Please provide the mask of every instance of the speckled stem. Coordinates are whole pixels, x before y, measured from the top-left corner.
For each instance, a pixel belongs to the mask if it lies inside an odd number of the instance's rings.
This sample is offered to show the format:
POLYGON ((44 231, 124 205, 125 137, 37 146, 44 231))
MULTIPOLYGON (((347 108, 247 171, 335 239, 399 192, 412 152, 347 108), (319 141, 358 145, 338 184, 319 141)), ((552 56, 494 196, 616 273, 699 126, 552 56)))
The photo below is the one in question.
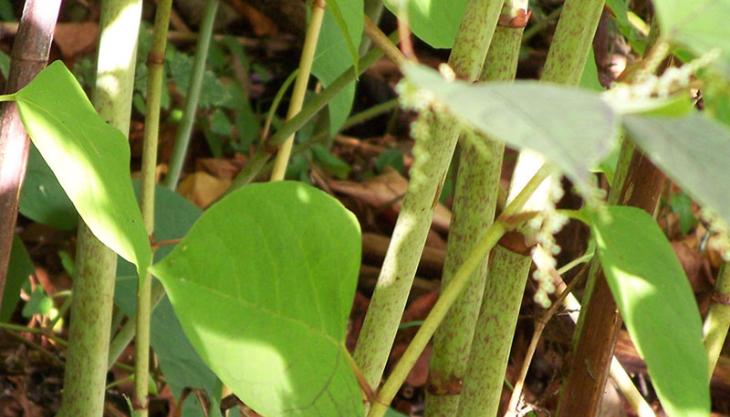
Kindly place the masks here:
MULTIPOLYGON (((74 294, 71 309, 69 336, 62 403, 58 417, 101 417, 103 413, 110 331, 116 270, 116 255, 95 238, 85 225, 81 223, 78 234, 76 275, 73 288, 74 294)), ((93 102, 101 117, 126 134, 129 130, 132 97, 136 59, 137 39, 141 16, 142 0, 107 0, 102 3, 101 23, 101 34, 97 67, 97 79, 94 93, 93 102)))
MULTIPOLYGON (((497 247, 491 262, 491 269, 496 272, 488 274, 484 298, 475 334, 466 377, 464 383, 458 417, 492 416, 497 414, 504 379, 522 297, 528 276, 531 261, 529 257, 511 252, 505 248, 497 247)), ((587 0, 566 0, 543 73, 542 81, 573 85, 578 83, 587 59, 603 5, 603 1, 587 0)), ((533 153, 523 151, 516 165, 510 192, 511 196, 520 189, 519 182, 521 178, 529 178, 542 163, 542 157, 533 153)), ((539 210, 548 196, 544 193, 536 195, 531 208, 539 210)))
MULTIPOLYGON (((449 232, 448 246, 442 279, 442 289, 450 282, 454 273, 477 242, 479 237, 493 222, 499 188, 504 143, 487 141, 487 147, 476 148, 472 140, 486 140, 482 138, 462 138, 460 142, 461 151, 453 205, 453 217, 449 232), (488 154, 480 153, 478 149, 487 150, 488 154)), ((455 416, 458 410, 461 390, 466 373, 476 324, 483 298, 489 253, 485 253, 480 266, 474 272, 463 294, 450 310, 434 336, 425 411, 427 417, 440 417, 455 416)), ((481 75, 481 81, 505 81, 514 79, 523 28, 497 26, 481 75)), ((513 3, 509 0, 504 7, 509 12, 513 3)))
MULTIPOLYGON (((459 125, 448 117, 438 116, 430 121, 419 121, 429 124, 427 133, 418 138, 414 152, 416 157, 411 173, 411 180, 399 214, 388 251, 371 301, 354 355, 355 361, 361 369, 367 383, 374 387, 379 385, 405 305, 431 222, 435 203, 437 199, 460 132, 459 125)), ((499 7, 495 7, 493 1, 481 0, 471 0, 466 9, 450 58, 449 63, 460 78, 474 81, 480 73, 499 14, 499 7)))

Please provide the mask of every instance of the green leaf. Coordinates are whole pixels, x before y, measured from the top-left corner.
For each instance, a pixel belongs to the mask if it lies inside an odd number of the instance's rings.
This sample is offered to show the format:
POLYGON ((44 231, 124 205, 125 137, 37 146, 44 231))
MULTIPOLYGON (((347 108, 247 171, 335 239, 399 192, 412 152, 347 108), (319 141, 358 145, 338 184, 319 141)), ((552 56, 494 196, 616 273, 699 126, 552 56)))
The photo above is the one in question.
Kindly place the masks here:
POLYGON ((469 0, 452 0, 448 1, 436 0, 383 0, 386 6, 394 15, 401 15, 401 4, 407 3, 406 18, 414 34, 432 47, 446 49, 452 47, 467 4, 469 0))
POLYGON ((678 216, 679 222, 680 230, 683 235, 687 235, 696 224, 698 221, 694 214, 692 207, 692 200, 685 192, 680 192, 673 195, 670 200, 670 206, 672 211, 678 216))
POLYGON ((421 66, 409 65, 404 69, 408 80, 434 94, 437 100, 446 106, 452 115, 488 136, 520 149, 530 148, 541 153, 560 168, 584 194, 590 194, 592 175, 590 171, 611 151, 617 129, 617 117, 611 107, 602 100, 599 95, 585 90, 529 81, 520 81, 513 83, 489 83, 473 85, 458 81, 448 83, 434 71, 421 66))
POLYGON ((378 173, 382 173, 387 167, 391 167, 396 170, 402 174, 404 173, 405 169, 403 154, 399 149, 387 149, 379 155, 375 162, 375 168, 378 173))
POLYGON ((605 5, 609 8, 613 15, 616 26, 621 35, 623 35, 636 53, 643 55, 646 48, 646 40, 642 37, 631 23, 628 16, 630 10, 627 3, 627 0, 607 0, 605 5))
POLYGON ((363 414, 363 405, 356 380, 349 366, 344 341, 360 263, 360 239, 358 221, 339 202, 323 192, 301 183, 283 182, 250 185, 232 193, 208 209, 186 236, 164 260, 151 268, 163 283, 187 336, 203 359, 225 384, 256 412, 267 417, 284 416, 354 416, 363 414))
POLYGON ((134 197, 129 169, 130 159, 130 149, 126 138, 120 131, 104 122, 98 115, 75 79, 61 61, 56 61, 43 70, 29 84, 16 94, 17 104, 25 129, 57 178, 84 221, 99 240, 123 257, 136 265, 140 276, 144 276, 151 259, 151 251, 139 208, 134 197))
POLYGON ((22 310, 22 317, 29 318, 36 314, 41 315, 47 315, 53 307, 53 300, 49 297, 41 286, 37 286, 31 294, 31 298, 24 306, 22 310))
POLYGON ((0 306, 0 322, 8 322, 13 314, 19 300, 20 291, 24 283, 28 281, 28 276, 34 272, 34 265, 23 243, 19 237, 14 236, 13 239, 5 285, 3 293, 2 302, 0 306))
POLYGON ((721 0, 701 0, 689 2, 681 0, 655 0, 653 3, 659 20, 661 33, 672 41, 691 50, 698 55, 703 55, 713 50, 719 50, 721 55, 714 63, 715 67, 722 71, 726 76, 730 76, 730 43, 726 41, 730 38, 730 2, 721 0))
POLYGON ((326 148, 322 145, 316 144, 311 147, 314 158, 324 170, 340 179, 346 179, 351 171, 351 167, 345 162, 333 154, 326 148))
MULTIPOLYGON (((364 23, 364 9, 363 0, 338 0, 339 19, 336 15, 335 9, 328 3, 315 54, 312 68, 312 72, 320 81, 325 88, 332 82, 346 70, 352 66, 353 56, 353 47, 356 55, 362 38, 364 23), (346 25, 348 33, 347 37, 342 34, 341 25, 346 25)), ((328 106, 330 118, 330 134, 336 133, 345 122, 351 110, 355 92, 355 83, 351 83, 332 99, 328 106)))
POLYGON ((598 72, 597 65, 595 59, 595 55, 592 49, 591 49, 582 73, 581 79, 579 83, 580 87, 590 90, 597 91, 601 92, 605 90, 601 84, 598 77, 598 72))
POLYGON ((327 4, 337 25, 340 30, 352 59, 352 64, 356 73, 359 73, 359 55, 358 48, 355 44, 351 35, 346 21, 339 6, 339 0, 329 0, 327 4))
POLYGON ((19 203, 19 210, 21 214, 36 222, 54 227, 60 230, 73 230, 78 222, 78 215, 76 210, 51 170, 35 146, 31 145, 29 151, 27 168, 19 203))
POLYGON ((646 362, 653 385, 666 412, 671 417, 708 417, 710 409, 710 398, 707 360, 702 340, 702 323, 693 293, 687 278, 668 241, 652 217, 638 208, 617 206, 607 207, 607 213, 600 213, 594 216, 592 227, 597 243, 599 258, 610 288, 636 348, 646 362))
POLYGON ((723 125, 705 117, 697 112, 684 117, 677 118, 654 116, 625 116, 624 125, 631 139, 646 153, 649 158, 686 192, 702 205, 711 208, 730 225, 730 184, 721 173, 726 172, 730 164, 730 130, 723 125))
MULTIPOLYGON (((220 394, 220 381, 200 358, 186 337, 167 297, 164 297, 152 313, 151 324, 151 345, 159 361, 161 369, 174 396, 179 399, 185 387, 204 389, 209 398, 217 398, 220 394)), ((166 188, 158 186, 155 192, 155 236, 158 241, 181 239, 201 214, 201 210, 178 194, 166 188)), ((137 276, 133 265, 120 258, 117 270, 117 279, 115 291, 115 302, 125 315, 133 318, 136 310, 136 300, 137 276)), ((185 401, 182 417, 203 417, 203 410, 192 396, 185 401)), ((155 260, 161 259, 174 248, 170 245, 162 247, 155 252, 155 260)), ((135 189, 139 195, 139 183, 135 181, 135 189)))

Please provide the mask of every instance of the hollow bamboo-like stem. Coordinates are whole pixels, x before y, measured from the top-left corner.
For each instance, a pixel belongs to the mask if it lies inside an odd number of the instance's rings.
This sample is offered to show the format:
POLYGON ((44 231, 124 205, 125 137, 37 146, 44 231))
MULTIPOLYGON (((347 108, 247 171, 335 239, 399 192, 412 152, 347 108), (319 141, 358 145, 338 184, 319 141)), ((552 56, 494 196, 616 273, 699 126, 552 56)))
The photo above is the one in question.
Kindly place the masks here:
MULTIPOLYGON (((434 202, 438 201, 440 190, 460 132, 458 125, 450 116, 433 116, 431 120, 418 122, 428 124, 417 129, 423 129, 414 149, 415 159, 411 172, 411 180, 398 217, 390 244, 363 326, 354 355, 355 360, 370 387, 379 385, 404 308, 432 219, 434 202)), ((467 6, 448 62, 459 78, 474 81, 480 73, 498 17, 499 9, 494 7, 494 2, 483 0, 471 0, 467 6)))
MULTIPOLYGON (((577 415, 592 417, 597 415, 611 366, 613 352, 621 321, 615 302, 599 264, 594 259, 584 294, 583 307, 574 340, 573 357, 568 377, 562 388, 558 409, 559 416, 570 416, 577 415)), ((609 203, 627 205, 641 208, 653 215, 655 211, 666 177, 641 153, 634 148, 630 141, 624 140, 616 176, 609 197, 609 203)))
MULTIPOLYGON (((505 248, 498 248, 494 254, 490 268, 498 272, 488 274, 485 287, 485 294, 475 334, 467 373, 463 388, 458 417, 473 417, 497 414, 503 382, 522 297, 528 276, 531 259, 527 256, 511 252, 505 248)), ((573 85, 578 83, 587 59, 603 5, 603 0, 566 0, 550 49, 542 77, 542 81, 573 85)), ((520 187, 521 178, 529 178, 542 163, 542 158, 534 153, 523 151, 517 161, 509 194, 514 194, 520 187)), ((547 200, 547 189, 536 197, 530 209, 542 210, 547 200)))
MULTIPOLYGON (((103 413, 105 384, 116 271, 116 255, 93 236, 87 226, 81 222, 78 234, 76 276, 74 282, 69 331, 69 342, 64 380, 63 398, 58 417, 101 417, 103 413)), ((139 33, 142 5, 142 0, 107 0, 102 3, 101 28, 97 68, 97 77, 93 98, 93 102, 101 117, 126 134, 129 128, 136 59, 137 37, 128 35, 139 33)))
POLYGON ((174 190, 180 179, 191 137, 201 91, 203 78, 216 15, 220 0, 206 0, 197 41, 193 69, 187 92, 183 117, 176 134, 175 143, 169 163, 168 172, 163 182, 164 186, 174 190))
MULTIPOLYGON (((0 217, 0 291, 0 304, 2 304, 5 282, 17 217, 20 190, 26 168, 29 142, 15 104, 11 102, 3 105, 0 120, 0 217)), ((61 1, 57 0, 26 0, 11 54, 12 57, 5 92, 13 93, 22 88, 36 76, 46 65, 61 1)))
MULTIPOLYGON (((167 33, 171 14, 172 0, 158 0, 154 26, 153 41, 148 57, 147 110, 145 121, 143 150, 141 171, 142 175, 141 204, 142 215, 148 235, 153 236, 156 174, 161 95, 164 84, 164 59, 167 40, 167 33)), ((152 305, 152 277, 149 273, 146 277, 139 277, 137 293, 135 356, 135 369, 133 406, 136 417, 147 417, 148 411, 150 332, 152 305)))
MULTIPOLYGON (((590 417, 596 416, 602 399, 607 378, 610 372, 613 352, 621 323, 621 319, 612 294, 598 262, 594 258, 583 298, 583 309, 574 338, 571 364, 567 379, 563 385, 557 411, 558 416, 568 417, 575 415, 590 417)), ((609 203, 638 207, 654 215, 666 178, 633 144, 631 140, 623 139, 616 173, 609 195, 609 203)), ((658 25, 653 21, 650 37, 655 43, 647 52, 639 72, 630 76, 635 77, 641 74, 654 74, 669 53, 669 49, 658 33, 658 25)))
MULTIPOLYGON (((315 0, 312 5, 312 11, 299 64, 299 71, 294 85, 287 115, 287 120, 291 119, 301 111, 306 93, 320 32, 324 18, 326 4, 324 0, 315 0)), ((284 179, 294 142, 295 131, 282 143, 275 159, 271 179, 273 181, 279 181, 284 179)))
POLYGON ((378 392, 375 402, 371 406, 371 410, 367 417, 382 417, 398 391, 446 314, 460 295, 473 276, 473 273, 483 261, 484 254, 489 252, 504 234, 520 224, 509 224, 507 219, 518 214, 526 204, 530 197, 550 174, 549 166, 543 166, 529 181, 496 222, 491 224, 470 251, 448 285, 442 292, 438 300, 423 323, 383 386, 378 392))
MULTIPOLYGON (((453 207, 454 216, 449 231, 449 239, 442 280, 442 288, 446 287, 468 253, 475 244, 479 234, 493 222, 499 188, 504 144, 482 138, 462 139, 460 143, 461 148, 453 207), (472 140, 486 140, 486 146, 478 148, 472 140), (479 149, 486 149, 489 153, 480 152, 479 149)), ((427 417, 442 417, 458 415, 460 393, 467 371, 472 342, 483 296, 488 264, 489 253, 485 253, 483 261, 476 270, 466 289, 448 313, 434 337, 425 412, 427 417)), ((521 35, 524 27, 512 27, 500 25, 496 28, 481 76, 481 81, 505 81, 514 79, 519 55, 521 35)), ((526 12, 527 3, 506 1, 502 10, 502 17, 526 12)))
POLYGON ((730 266, 726 264, 722 266, 715 287, 714 299, 704 323, 704 344, 708 355, 709 371, 710 375, 712 375, 718 360, 730 327, 730 266))

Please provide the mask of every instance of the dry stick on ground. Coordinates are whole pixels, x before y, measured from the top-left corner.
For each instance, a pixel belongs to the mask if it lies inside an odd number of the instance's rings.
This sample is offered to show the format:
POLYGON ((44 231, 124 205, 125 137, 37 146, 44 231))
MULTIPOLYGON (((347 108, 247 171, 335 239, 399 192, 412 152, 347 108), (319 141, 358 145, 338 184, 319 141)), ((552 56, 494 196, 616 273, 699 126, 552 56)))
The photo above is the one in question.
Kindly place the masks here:
MULTIPOLYGON (((563 384, 558 409, 558 416, 578 416, 593 417, 597 414, 611 366, 611 360, 617 336, 621 326, 621 319, 608 284, 596 259, 594 259, 584 295, 583 309, 575 336, 571 365, 567 381, 563 384)), ((609 203, 638 207, 653 215, 656 209, 666 178, 640 151, 636 150, 631 141, 624 138, 614 181, 609 197, 609 203)), ((644 71, 652 73, 665 57, 668 51, 664 42, 659 42, 650 51, 644 61, 644 71)))
MULTIPOLYGON (((416 142, 414 152, 417 156, 411 169, 411 179, 395 227, 389 249, 368 310, 354 354, 354 358, 370 386, 378 386, 384 370, 401 318, 431 223, 434 205, 437 199, 460 132, 459 128, 452 118, 442 115, 419 121, 422 134, 416 142)), ((459 78, 474 81, 480 73, 498 16, 498 12, 491 17, 489 2, 484 0, 470 0, 467 6, 450 56, 449 63, 459 78)))
MULTIPOLYGON (((20 188, 25 174, 29 143, 18 112, 15 103, 9 101, 3 105, 0 121, 0 213, 2 217, 0 224, 0 305, 2 302, 5 282, 17 217, 20 188)), ((45 67, 50 49, 61 0, 26 0, 18 32, 16 36, 11 54, 12 58, 5 93, 14 93, 33 79, 37 73, 45 67)))

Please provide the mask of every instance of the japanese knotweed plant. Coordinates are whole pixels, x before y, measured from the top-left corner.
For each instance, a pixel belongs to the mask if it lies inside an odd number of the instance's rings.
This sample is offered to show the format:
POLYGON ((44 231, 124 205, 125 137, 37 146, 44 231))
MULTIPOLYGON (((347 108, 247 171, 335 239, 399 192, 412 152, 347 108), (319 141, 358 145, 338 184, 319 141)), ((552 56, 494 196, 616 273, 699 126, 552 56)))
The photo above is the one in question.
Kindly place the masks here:
MULTIPOLYGON (((263 416, 363 416, 368 402, 370 417, 382 416, 436 329, 484 261, 485 255, 508 231, 519 230, 530 221, 541 227, 551 220, 543 213, 523 210, 545 179, 563 173, 586 199, 585 209, 570 215, 590 225, 598 259, 631 336, 644 359, 661 402, 668 416, 709 416, 708 366, 698 309, 682 268, 652 216, 639 209, 600 202, 591 171, 610 153, 621 131, 626 132, 625 142, 637 148, 722 222, 730 223, 730 183, 708 180, 707 172, 721 172, 730 162, 730 129, 692 108, 687 92, 689 75, 698 71, 692 63, 678 76, 674 72, 604 96, 587 90, 533 82, 468 84, 412 64, 402 65, 407 80, 400 90, 407 105, 417 105, 422 115, 414 128, 419 166, 427 166, 437 151, 439 169, 445 167, 459 132, 484 161, 494 157, 483 136, 520 150, 529 149, 548 161, 524 186, 495 220, 484 228, 443 289, 439 300, 381 389, 377 389, 391 337, 385 334, 386 346, 368 346, 360 359, 365 378, 343 344, 360 261, 359 227, 354 216, 333 198, 307 185, 290 182, 249 185, 234 191, 200 215, 174 249, 155 261, 129 173, 129 148, 123 134, 100 118, 68 70, 56 61, 23 89, 2 99, 15 101, 26 130, 90 231, 101 242, 135 266, 139 280, 149 272, 162 282, 182 327, 193 348, 218 378, 247 405, 263 416), (450 142, 443 150, 437 147, 444 131, 450 142)), ((697 26, 697 16, 679 7, 679 12, 657 1, 663 36, 659 45, 680 44, 701 57, 716 45, 723 28, 714 15, 730 16, 724 3, 703 2, 707 25, 697 26), (699 28, 717 28, 710 36, 699 28)), ((459 75, 477 78, 492 32, 483 28, 468 34, 428 33, 412 8, 414 32, 450 44, 456 36, 454 63, 459 75)), ((414 171, 412 190, 426 190, 428 195, 414 196, 426 217, 442 178, 414 171)), ((463 9, 470 18, 494 17, 492 6, 475 0, 447 9, 440 18, 461 21, 463 9)), ((727 77, 728 52, 720 50, 706 69, 727 77)), ((334 22, 342 21, 347 9, 335 10, 334 22)), ((374 312, 399 318, 399 311, 380 312, 374 302, 374 312)), ((399 229, 406 235, 412 232, 407 223, 399 229)), ((414 262, 396 257, 390 262, 414 262)))

